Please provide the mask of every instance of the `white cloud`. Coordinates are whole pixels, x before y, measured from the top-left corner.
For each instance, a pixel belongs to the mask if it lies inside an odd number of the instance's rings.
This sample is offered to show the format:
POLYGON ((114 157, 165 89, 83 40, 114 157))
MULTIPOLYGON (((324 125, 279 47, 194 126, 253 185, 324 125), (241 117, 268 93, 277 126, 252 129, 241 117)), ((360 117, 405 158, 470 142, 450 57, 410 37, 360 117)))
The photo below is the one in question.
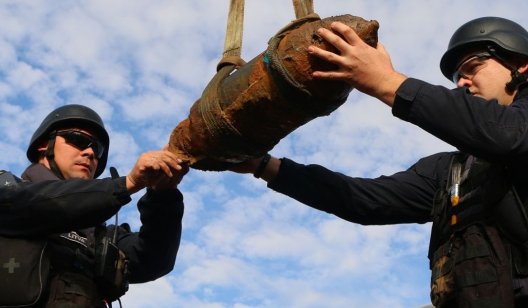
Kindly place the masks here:
MULTIPOLYGON (((20 174, 27 163, 25 153, 31 135, 45 115, 54 108, 67 103, 81 103, 96 109, 106 122, 111 138, 109 165, 116 166, 121 174, 126 174, 142 152, 158 149, 166 143, 173 128, 184 118, 214 73, 223 50, 228 1, 114 0, 71 1, 65 0, 13 0, 0 2, 0 35, 0 124, 1 168, 20 174)), ((191 170, 181 185, 185 198, 184 234, 174 272, 153 282, 133 286, 123 299, 124 307, 416 307, 428 303, 429 273, 427 259, 428 225, 369 227, 355 225, 312 209, 266 188, 263 182, 249 176, 191 170)), ((290 157, 302 163, 316 163, 353 176, 373 177, 402 170, 423 156, 452 148, 414 126, 394 118, 387 106, 354 90, 345 104, 329 116, 315 119, 283 139, 272 151, 273 155, 290 157)), ((386 2, 326 0, 314 1, 316 12, 323 17, 347 13, 380 21, 379 38, 391 55, 394 66, 407 75, 424 79, 436 84, 451 86, 439 71, 438 63, 452 32, 463 23, 473 18, 488 15, 504 16, 523 24, 528 5, 525 0, 514 0, 507 3, 492 1, 449 1, 438 2, 407 0, 386 2)), ((271 0, 267 1, 247 1, 242 56, 247 62, 265 50, 269 38, 295 17, 291 2, 271 0)), ((136 230, 140 224, 134 204, 126 207, 120 220, 129 222, 136 230)))

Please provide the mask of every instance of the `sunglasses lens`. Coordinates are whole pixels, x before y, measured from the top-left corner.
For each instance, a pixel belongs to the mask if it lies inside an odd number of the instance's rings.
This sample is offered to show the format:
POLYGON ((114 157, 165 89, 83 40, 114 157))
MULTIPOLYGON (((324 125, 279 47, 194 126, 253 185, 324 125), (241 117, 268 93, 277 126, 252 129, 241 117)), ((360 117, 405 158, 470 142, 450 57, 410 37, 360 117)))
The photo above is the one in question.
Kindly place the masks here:
POLYGON ((81 132, 77 131, 61 131, 56 133, 58 136, 62 136, 68 144, 72 145, 81 150, 91 147, 95 155, 99 159, 103 156, 104 152, 104 146, 96 139, 81 132))

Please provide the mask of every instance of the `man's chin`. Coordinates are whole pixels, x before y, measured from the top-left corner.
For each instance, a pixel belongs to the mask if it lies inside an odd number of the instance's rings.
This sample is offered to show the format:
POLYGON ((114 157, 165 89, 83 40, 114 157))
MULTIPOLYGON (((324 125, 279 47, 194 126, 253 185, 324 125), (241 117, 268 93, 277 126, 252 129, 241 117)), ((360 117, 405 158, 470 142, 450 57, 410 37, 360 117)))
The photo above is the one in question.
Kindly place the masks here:
POLYGON ((92 178, 91 174, 86 174, 88 173, 80 172, 82 173, 69 174, 66 179, 83 179, 85 180, 92 179, 92 178))

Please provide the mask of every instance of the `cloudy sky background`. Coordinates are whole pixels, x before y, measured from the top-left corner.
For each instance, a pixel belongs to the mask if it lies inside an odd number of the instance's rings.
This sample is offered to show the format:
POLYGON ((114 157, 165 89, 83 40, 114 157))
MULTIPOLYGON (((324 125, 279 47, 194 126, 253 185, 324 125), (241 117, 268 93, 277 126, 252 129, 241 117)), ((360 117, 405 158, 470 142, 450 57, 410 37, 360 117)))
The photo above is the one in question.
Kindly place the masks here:
MULTIPOLYGON (((1 0, 0 5, 0 167, 20 174, 27 165, 25 152, 31 135, 46 114, 56 107, 69 103, 85 104, 96 110, 105 120, 111 139, 109 164, 125 175, 142 152, 160 148, 166 143, 173 128, 186 117, 190 108, 214 73, 223 49, 229 0, 1 0)), ((131 286, 130 292, 122 299, 124 307, 362 307, 419 307, 429 303, 429 274, 427 252, 430 225, 368 226, 355 225, 312 209, 266 188, 265 183, 248 175, 191 170, 180 187, 185 197, 184 233, 175 269, 168 276, 149 283, 131 286)), ((392 117, 389 107, 354 90, 345 104, 329 116, 316 119, 284 138, 270 153, 291 158, 302 163, 316 163, 352 176, 373 177, 390 174, 406 168, 423 156, 452 148, 417 128, 392 117)), ((315 0, 315 11, 322 17, 350 14, 380 21, 379 37, 391 55, 394 66, 407 75, 450 87, 439 71, 438 63, 452 33, 458 26, 473 18, 492 15, 509 18, 527 27, 525 20, 528 4, 526 0, 488 1, 425 1, 421 0, 375 1, 315 0)), ((242 58, 249 61, 263 51, 269 38, 294 18, 292 2, 284 0, 247 0, 242 58)), ((134 204, 122 209, 120 217, 136 229, 140 226, 134 204)))

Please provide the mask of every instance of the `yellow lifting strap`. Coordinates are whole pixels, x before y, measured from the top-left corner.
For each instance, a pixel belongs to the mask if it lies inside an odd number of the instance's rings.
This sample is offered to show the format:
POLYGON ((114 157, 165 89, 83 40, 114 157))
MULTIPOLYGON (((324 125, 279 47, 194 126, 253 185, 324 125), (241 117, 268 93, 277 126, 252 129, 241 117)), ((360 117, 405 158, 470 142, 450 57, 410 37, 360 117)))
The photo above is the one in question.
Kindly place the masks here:
MULTIPOLYGON (((241 52, 243 32, 244 12, 245 0, 231 0, 229 9, 226 33, 224 44, 223 56, 217 66, 217 72, 224 66, 231 65, 237 68, 247 63, 240 57, 241 52)), ((313 0, 292 0, 296 18, 300 19, 314 13, 314 9, 313 0)))

